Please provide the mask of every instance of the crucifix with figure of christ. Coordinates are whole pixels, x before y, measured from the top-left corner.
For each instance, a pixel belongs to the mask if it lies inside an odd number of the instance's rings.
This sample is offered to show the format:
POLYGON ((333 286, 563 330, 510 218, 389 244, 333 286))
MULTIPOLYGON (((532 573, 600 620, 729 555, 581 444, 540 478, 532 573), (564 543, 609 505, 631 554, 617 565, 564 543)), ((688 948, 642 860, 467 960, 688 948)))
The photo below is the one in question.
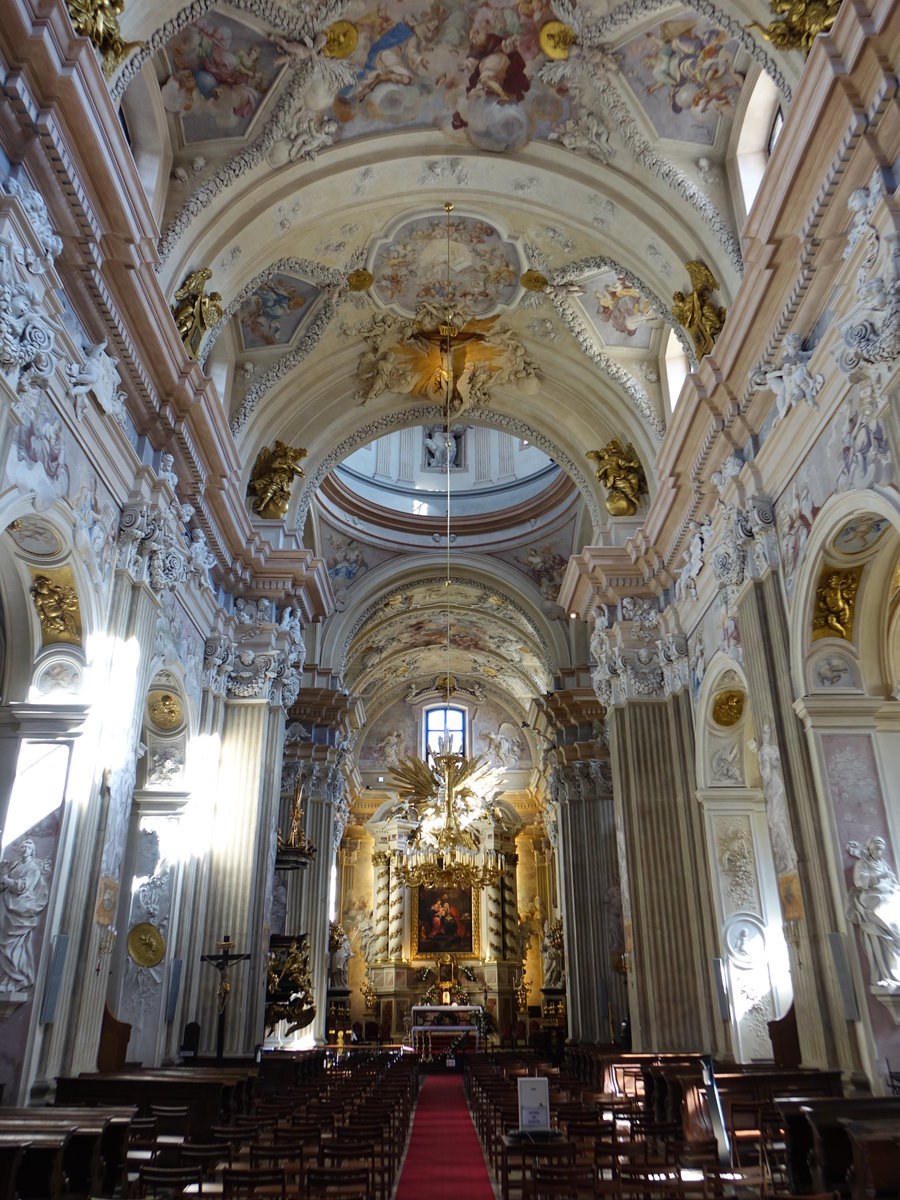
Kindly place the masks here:
POLYGON ((250 954, 236 954, 232 952, 234 944, 231 939, 230 934, 226 934, 221 942, 217 943, 217 954, 201 955, 201 962, 208 962, 218 970, 220 976, 216 994, 218 1011, 217 1022, 216 1057, 217 1065, 222 1065, 224 1056, 224 1044, 225 1012, 231 988, 230 969, 233 964, 250 959, 250 954))

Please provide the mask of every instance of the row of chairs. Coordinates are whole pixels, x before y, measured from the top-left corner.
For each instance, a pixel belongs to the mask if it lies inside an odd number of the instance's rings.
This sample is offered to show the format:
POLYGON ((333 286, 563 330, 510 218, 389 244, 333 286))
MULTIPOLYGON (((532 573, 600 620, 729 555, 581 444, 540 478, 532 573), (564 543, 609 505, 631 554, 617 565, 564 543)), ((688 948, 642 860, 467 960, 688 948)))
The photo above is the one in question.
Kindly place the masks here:
MULTIPOLYGON (((288 1200, 288 1196, 339 1197, 349 1200, 389 1200, 405 1141, 417 1087, 416 1060, 384 1052, 356 1055, 281 1095, 260 1098, 247 1113, 236 1114, 229 1126, 212 1126, 209 1141, 201 1143, 169 1132, 161 1134, 159 1113, 138 1125, 129 1151, 128 1196, 167 1199, 174 1196, 215 1196, 246 1200, 288 1200)), ((176 1120, 172 1112, 165 1119, 176 1120)))

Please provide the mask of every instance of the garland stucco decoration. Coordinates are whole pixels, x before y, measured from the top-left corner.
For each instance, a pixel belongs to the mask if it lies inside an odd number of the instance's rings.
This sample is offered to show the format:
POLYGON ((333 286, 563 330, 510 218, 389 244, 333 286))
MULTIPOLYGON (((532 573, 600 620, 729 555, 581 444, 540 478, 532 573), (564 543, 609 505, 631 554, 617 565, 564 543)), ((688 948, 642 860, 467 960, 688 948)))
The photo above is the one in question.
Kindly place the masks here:
MULTIPOLYGON (((312 499, 330 471, 354 450, 377 438, 407 425, 443 422, 444 410, 440 404, 407 407, 385 415, 359 427, 331 449, 329 453, 318 460, 316 468, 307 473, 303 490, 300 495, 295 526, 300 529, 304 527, 312 499)), ((555 461, 566 473, 581 493, 591 519, 594 537, 607 525, 598 506, 593 486, 580 465, 575 463, 563 449, 544 434, 517 417, 485 408, 478 411, 479 420, 485 425, 495 427, 529 441, 555 461)))
MULTIPOLYGON (((300 275, 323 291, 346 288, 346 281, 343 273, 311 260, 286 257, 275 261, 258 274, 240 290, 225 308, 222 316, 209 332, 198 360, 202 368, 216 341, 232 317, 253 295, 260 287, 266 284, 278 273, 290 273, 300 275)), ((307 348, 306 353, 313 348, 314 342, 307 348)), ((322 325, 316 340, 323 330, 322 325)))

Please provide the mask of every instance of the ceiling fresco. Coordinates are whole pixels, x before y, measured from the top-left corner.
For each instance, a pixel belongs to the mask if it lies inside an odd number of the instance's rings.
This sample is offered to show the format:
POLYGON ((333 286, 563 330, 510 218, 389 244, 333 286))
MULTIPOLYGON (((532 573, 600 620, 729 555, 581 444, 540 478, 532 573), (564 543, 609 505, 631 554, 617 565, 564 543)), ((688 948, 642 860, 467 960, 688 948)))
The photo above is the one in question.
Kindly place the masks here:
POLYGON ((484 220, 453 213, 448 221, 442 216, 416 218, 403 224, 389 242, 379 245, 374 254, 371 270, 374 277, 373 292, 386 305, 392 305, 413 317, 422 304, 460 308, 471 316, 482 316, 500 306, 508 306, 517 295, 522 267, 514 245, 505 241, 495 228, 484 220))
POLYGON ((620 273, 607 271, 595 276, 586 278, 580 282, 586 296, 581 304, 602 341, 608 346, 649 349, 652 332, 660 323, 649 299, 620 273))
POLYGON ((252 294, 238 310, 237 316, 244 351, 289 344, 312 310, 320 289, 305 280, 281 273, 275 273, 252 294))
POLYGON ((712 145, 721 121, 732 118, 746 77, 734 68, 740 45, 708 18, 690 14, 657 25, 624 44, 615 54, 622 73, 660 137, 712 145))
POLYGON ((447 672, 448 605, 452 674, 459 683, 472 676, 495 682, 523 702, 537 688, 543 692, 550 686, 546 648, 532 621, 509 598, 477 584, 455 579, 448 588, 443 578, 436 578, 411 585, 408 589, 390 595, 365 616, 346 650, 344 684, 370 701, 379 691, 395 687, 399 681, 412 683, 447 672))
POLYGON ((278 50, 268 38, 233 19, 219 14, 207 14, 180 30, 167 45, 165 53, 170 72, 161 89, 164 106, 178 121, 183 141, 190 144, 222 138, 240 138, 247 133, 278 72, 278 50))

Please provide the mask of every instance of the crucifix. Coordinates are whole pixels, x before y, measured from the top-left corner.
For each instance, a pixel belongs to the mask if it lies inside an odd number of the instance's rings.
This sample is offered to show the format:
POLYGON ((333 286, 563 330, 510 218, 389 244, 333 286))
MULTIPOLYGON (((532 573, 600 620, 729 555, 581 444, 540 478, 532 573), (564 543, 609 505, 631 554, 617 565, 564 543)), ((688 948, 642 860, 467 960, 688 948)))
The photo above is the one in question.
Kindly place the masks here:
POLYGON ((218 1011, 217 1024, 216 1057, 217 1065, 222 1066, 224 1054, 224 1040, 225 1012, 231 988, 230 969, 233 964, 250 958, 249 954, 232 954, 233 943, 230 934, 226 934, 221 942, 217 943, 217 954, 201 955, 201 962, 210 962, 219 972, 219 982, 216 993, 218 1011))

